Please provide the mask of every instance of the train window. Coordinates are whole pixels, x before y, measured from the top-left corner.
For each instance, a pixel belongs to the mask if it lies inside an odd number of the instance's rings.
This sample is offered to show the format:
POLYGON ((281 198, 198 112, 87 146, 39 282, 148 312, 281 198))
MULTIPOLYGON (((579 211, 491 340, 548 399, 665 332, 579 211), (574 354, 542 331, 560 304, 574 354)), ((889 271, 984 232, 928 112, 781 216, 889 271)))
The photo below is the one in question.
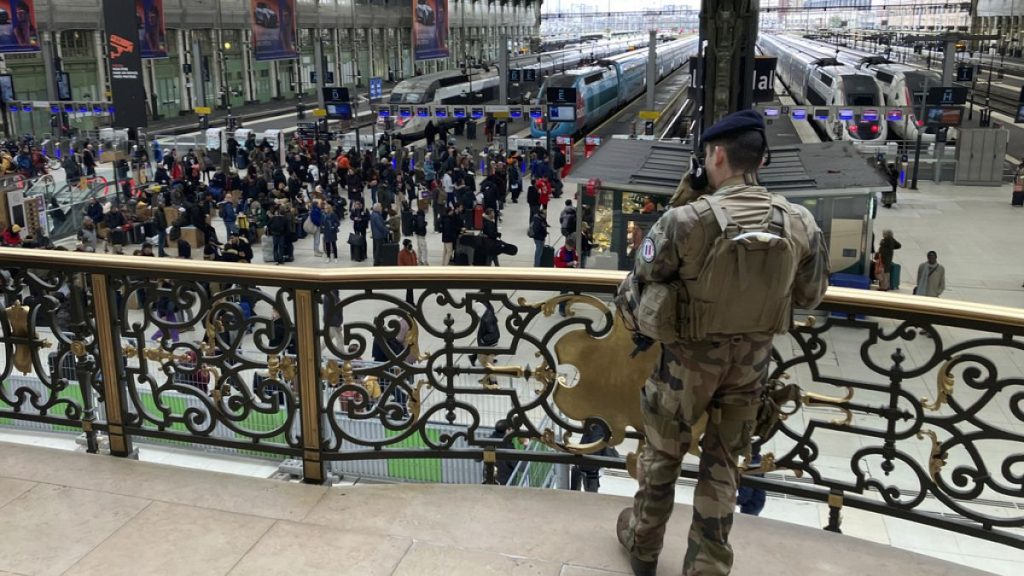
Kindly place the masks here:
POLYGON ((823 96, 819 93, 814 88, 808 87, 807 92, 807 97, 808 101, 811 105, 822 106, 827 104, 823 96))
POLYGON ((458 74, 451 76, 442 78, 438 80, 440 87, 446 87, 464 83, 468 82, 467 76, 462 74, 458 74))
POLYGON ((894 75, 884 72, 879 71, 875 73, 878 80, 887 84, 891 84, 894 79, 894 75))
POLYGON ((600 72, 586 76, 584 80, 585 85, 589 85, 600 81, 604 78, 604 74, 600 72))
POLYGON ((820 80, 827 86, 832 86, 833 82, 833 79, 829 76, 822 72, 820 72, 819 75, 820 80))

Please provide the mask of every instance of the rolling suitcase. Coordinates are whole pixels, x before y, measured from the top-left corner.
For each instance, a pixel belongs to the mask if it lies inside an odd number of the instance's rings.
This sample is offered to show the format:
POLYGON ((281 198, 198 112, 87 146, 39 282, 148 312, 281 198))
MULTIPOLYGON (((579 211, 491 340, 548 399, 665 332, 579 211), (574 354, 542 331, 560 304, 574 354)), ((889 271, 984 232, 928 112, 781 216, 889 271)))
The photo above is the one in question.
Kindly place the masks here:
POLYGON ((401 232, 403 237, 409 237, 413 235, 414 227, 414 216, 411 209, 403 209, 401 213, 401 232))
POLYGON ((144 226, 141 224, 136 224, 128 230, 131 245, 132 244, 142 244, 146 239, 144 226))
POLYGON ((118 228, 110 231, 111 244, 116 245, 123 246, 127 244, 128 236, 123 228, 118 228))
POLYGON ((395 243, 387 243, 382 246, 381 251, 381 266, 398 266, 398 256, 400 248, 399 244, 395 243))
POLYGON ((543 249, 541 258, 540 267, 546 268, 550 268, 554 267, 554 247, 545 245, 543 249))
POLYGON ((900 286, 901 272, 901 265, 896 263, 892 263, 890 271, 890 290, 898 290, 900 286))
POLYGON ((475 205, 473 212, 473 228, 476 230, 482 230, 483 226, 483 221, 484 209, 482 205, 475 205))

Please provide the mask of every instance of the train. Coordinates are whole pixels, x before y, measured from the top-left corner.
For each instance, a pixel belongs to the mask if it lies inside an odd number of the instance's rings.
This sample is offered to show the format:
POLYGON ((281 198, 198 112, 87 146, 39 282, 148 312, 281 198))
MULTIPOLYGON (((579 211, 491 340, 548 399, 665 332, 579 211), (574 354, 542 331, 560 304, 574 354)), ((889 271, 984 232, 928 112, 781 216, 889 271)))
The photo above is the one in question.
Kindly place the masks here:
POLYGON ((760 35, 757 44, 764 54, 777 56, 776 73, 798 104, 809 106, 831 106, 876 107, 876 115, 872 117, 856 114, 851 119, 840 119, 818 120, 811 115, 813 121, 832 139, 851 141, 859 145, 880 145, 886 142, 888 135, 888 125, 884 115, 885 98, 873 74, 844 63, 834 57, 798 42, 769 35, 760 35))
MULTIPOLYGON (((577 97, 574 122, 551 122, 542 118, 534 119, 531 125, 531 137, 538 138, 581 134, 602 122, 615 111, 640 95, 646 87, 646 68, 648 55, 647 51, 634 51, 603 59, 594 64, 552 75, 545 82, 541 88, 536 104, 547 106, 546 94, 548 88, 575 88, 577 97)), ((670 74, 687 62, 689 56, 696 52, 697 38, 671 41, 656 48, 658 80, 670 74)))
MULTIPOLYGON (((840 60, 873 74, 882 91, 886 106, 908 108, 915 111, 921 110, 926 94, 927 87, 937 87, 942 86, 941 72, 925 70, 910 65, 891 62, 887 57, 851 49, 842 49, 839 56, 840 60)), ((904 115, 900 121, 889 121, 890 135, 903 142, 915 141, 920 130, 923 143, 931 143, 935 141, 937 129, 934 125, 926 125, 923 118, 918 118, 918 113, 912 112, 904 115)), ((952 139, 954 135, 952 130, 947 135, 947 139, 952 139)))
MULTIPOLYGON (((472 104, 480 105, 498 99, 499 85, 499 73, 496 67, 481 67, 464 70, 448 70, 416 76, 398 83, 392 90, 388 104, 395 105, 422 106, 472 104)), ((578 47, 546 53, 514 57, 510 59, 509 68, 536 71, 538 80, 562 70, 572 69, 587 61, 595 61, 635 49, 639 46, 646 46, 647 40, 639 35, 589 43, 578 47)), ((393 122, 392 136, 403 142, 412 141, 423 137, 428 124, 441 122, 440 128, 448 128, 460 120, 453 118, 442 120, 413 116, 404 118, 398 117, 391 119, 379 118, 378 123, 383 130, 389 122, 393 122)))

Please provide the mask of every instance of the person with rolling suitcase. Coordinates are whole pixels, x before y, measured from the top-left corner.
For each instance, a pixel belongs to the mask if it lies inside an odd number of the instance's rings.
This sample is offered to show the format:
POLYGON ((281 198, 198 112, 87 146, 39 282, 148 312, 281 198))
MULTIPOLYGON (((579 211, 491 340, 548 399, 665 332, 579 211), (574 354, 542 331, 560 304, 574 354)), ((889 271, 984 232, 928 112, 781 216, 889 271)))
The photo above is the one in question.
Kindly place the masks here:
POLYGON ((548 225, 546 219, 546 212, 541 208, 534 216, 528 230, 528 236, 534 240, 536 249, 535 250, 534 267, 545 267, 543 263, 546 259, 549 262, 546 267, 553 267, 553 249, 546 245, 546 239, 548 235, 548 225))

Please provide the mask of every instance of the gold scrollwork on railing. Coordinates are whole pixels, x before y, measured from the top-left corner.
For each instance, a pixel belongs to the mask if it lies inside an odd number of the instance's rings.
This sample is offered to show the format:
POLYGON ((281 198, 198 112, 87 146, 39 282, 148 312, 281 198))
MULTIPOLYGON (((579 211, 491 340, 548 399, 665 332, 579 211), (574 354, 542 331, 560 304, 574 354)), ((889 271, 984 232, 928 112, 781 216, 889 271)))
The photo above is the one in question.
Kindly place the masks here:
POLYGON ((430 358, 429 352, 421 352, 419 342, 419 332, 418 323, 410 319, 409 322, 409 328, 406 334, 405 343, 409 353, 415 360, 415 362, 424 362, 430 358))
POLYGON ((409 411, 410 423, 415 423, 419 419, 422 407, 422 389, 431 386, 427 380, 419 380, 417 383, 415 388, 411 391, 407 405, 409 411))
POLYGON ((831 424, 838 426, 849 426, 853 420, 853 414, 850 409, 841 405, 847 403, 854 398, 854 391, 852 387, 846 386, 847 394, 843 397, 835 397, 809 392, 803 392, 801 399, 802 406, 824 406, 834 408, 842 412, 844 416, 831 421, 831 424))
POLYGON ((294 382, 297 370, 295 360, 290 356, 268 355, 267 360, 267 378, 274 379, 284 382, 294 382))
MULTIPOLYGON (((7 318, 10 324, 12 336, 29 340, 40 348, 50 348, 53 344, 47 340, 40 340, 34 331, 30 330, 29 322, 30 310, 28 306, 23 306, 20 300, 5 309, 7 318)), ((33 371, 32 350, 31 346, 24 344, 16 344, 14 353, 13 364, 16 369, 23 374, 27 374, 33 371)))
POLYGON ((561 442, 557 440, 555 432, 550 428, 545 428, 539 439, 541 443, 557 451, 580 455, 587 455, 599 452, 609 446, 609 443, 604 439, 585 444, 578 444, 571 441, 572 433, 567 431, 563 434, 563 438, 561 442))
MULTIPOLYGON (((545 358, 538 367, 532 371, 531 375, 540 385, 534 390, 537 395, 544 395, 550 388, 556 384, 563 386, 566 384, 565 376, 558 374, 548 363, 545 358)), ((534 354, 538 357, 544 356, 540 351, 534 354)))
POLYGON ((617 446, 624 439, 627 426, 642 431, 644 423, 640 403, 640 391, 658 359, 658 349, 654 348, 641 352, 634 357, 624 357, 622 350, 632 350, 634 346, 630 333, 617 316, 610 332, 603 337, 595 338, 582 329, 574 330, 563 335, 554 346, 558 362, 575 366, 578 372, 578 379, 574 386, 566 386, 564 379, 555 385, 552 396, 556 405, 567 417, 580 421, 590 418, 599 418, 605 422, 611 431, 608 446, 617 446))
POLYGON ((192 358, 184 354, 176 354, 158 347, 148 347, 143 349, 140 354, 138 349, 130 345, 125 345, 122 350, 123 355, 127 358, 144 358, 151 361, 158 362, 175 361, 183 364, 192 362, 192 358))
POLYGON ((565 303, 565 316, 574 316, 573 308, 574 304, 587 304, 595 308, 602 313, 607 313, 609 309, 605 302, 595 297, 589 295, 575 294, 562 294, 548 299, 542 302, 528 303, 524 296, 518 299, 518 305, 540 309, 545 318, 554 315, 559 305, 565 303))
POLYGON ((490 362, 486 362, 483 366, 488 372, 490 374, 504 375, 516 378, 522 378, 525 376, 526 370, 523 366, 515 365, 506 365, 502 366, 496 365, 490 362))
POLYGON ((954 356, 945 362, 938 372, 936 385, 937 389, 937 394, 934 402, 929 402, 927 397, 921 397, 920 399, 923 409, 931 411, 938 411, 948 400, 953 394, 955 382, 955 377, 951 371, 952 364, 960 358, 960 356, 954 356))
POLYGON ((931 442, 931 447, 928 466, 931 479, 936 482, 941 471, 947 462, 948 454, 941 449, 941 444, 935 432, 929 429, 924 429, 916 433, 917 439, 923 439, 927 435, 931 442))
POLYGON ((76 339, 71 342, 70 347, 72 354, 77 358, 83 358, 87 353, 87 347, 84 341, 78 340, 76 339))

